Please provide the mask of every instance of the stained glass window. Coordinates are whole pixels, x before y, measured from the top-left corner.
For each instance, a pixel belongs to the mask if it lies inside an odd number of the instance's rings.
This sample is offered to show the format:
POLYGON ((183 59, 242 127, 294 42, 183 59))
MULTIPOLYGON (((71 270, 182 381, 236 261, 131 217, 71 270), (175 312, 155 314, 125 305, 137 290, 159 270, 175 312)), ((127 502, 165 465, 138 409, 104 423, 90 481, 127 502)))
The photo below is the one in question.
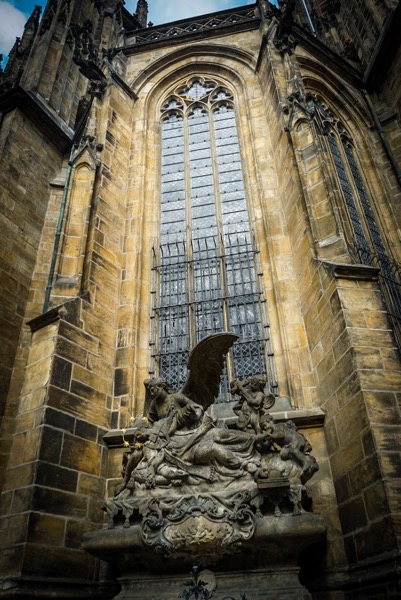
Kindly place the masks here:
POLYGON ((257 253, 249 222, 238 135, 232 94, 216 82, 198 78, 188 82, 174 91, 164 104, 162 114, 160 243, 154 248, 154 332, 151 374, 155 373, 169 380, 174 389, 178 389, 185 379, 187 358, 191 348, 205 336, 223 331, 231 331, 239 336, 229 360, 221 390, 221 399, 228 398, 228 379, 232 377, 242 379, 259 372, 267 375, 273 389, 277 388, 275 379, 267 324, 265 320, 264 303, 257 276, 257 253))

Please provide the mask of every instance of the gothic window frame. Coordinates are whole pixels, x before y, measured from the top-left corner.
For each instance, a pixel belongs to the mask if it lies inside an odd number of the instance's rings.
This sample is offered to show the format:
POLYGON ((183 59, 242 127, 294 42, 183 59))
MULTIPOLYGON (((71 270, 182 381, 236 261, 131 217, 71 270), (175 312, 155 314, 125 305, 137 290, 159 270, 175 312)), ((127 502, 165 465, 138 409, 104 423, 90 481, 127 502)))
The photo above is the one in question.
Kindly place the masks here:
POLYGON ((397 344, 401 350, 401 266, 392 256, 391 251, 383 231, 380 217, 372 200, 373 195, 367 184, 358 156, 359 152, 354 138, 340 120, 319 96, 313 94, 314 113, 317 126, 326 141, 326 150, 332 161, 339 190, 344 201, 339 206, 344 227, 344 233, 351 257, 358 263, 379 268, 379 282, 388 314, 392 322, 397 344))
MULTIPOLYGON (((196 74, 177 82, 164 93, 159 104, 161 112, 160 127, 161 148, 163 148, 163 124, 169 119, 182 119, 183 129, 184 151, 182 173, 185 180, 184 190, 186 214, 185 219, 185 231, 177 230, 176 244, 178 253, 180 244, 191 246, 189 250, 183 249, 189 256, 187 268, 192 270, 192 274, 196 269, 196 262, 192 259, 196 252, 195 244, 202 238, 189 235, 194 217, 193 191, 192 187, 194 178, 189 147, 189 136, 196 135, 196 126, 191 133, 191 118, 197 110, 199 116, 203 110, 210 127, 209 133, 211 148, 211 172, 205 171, 205 177, 211 176, 213 183, 214 206, 216 222, 216 238, 215 245, 219 250, 215 260, 220 261, 220 271, 224 286, 220 281, 221 289, 226 289, 228 243, 226 239, 223 221, 229 222, 222 206, 222 176, 235 177, 221 167, 221 160, 227 165, 229 156, 219 152, 218 143, 218 120, 224 121, 224 110, 228 110, 226 126, 230 129, 230 119, 233 121, 237 148, 232 154, 232 164, 236 164, 241 177, 243 200, 230 200, 230 207, 237 202, 240 217, 241 211, 245 214, 249 235, 242 249, 244 256, 252 254, 253 260, 254 282, 258 308, 249 308, 256 314, 259 309, 259 324, 254 326, 260 328, 260 340, 265 368, 255 371, 265 373, 273 390, 277 392, 277 383, 274 369, 265 302, 260 271, 258 267, 256 244, 252 229, 252 219, 246 191, 246 174, 241 143, 238 110, 235 110, 235 93, 226 82, 221 81, 218 77, 196 74), (191 98, 187 96, 188 90, 198 81, 205 91, 200 90, 199 95, 191 98)), ((158 298, 161 282, 161 254, 162 250, 164 215, 161 207, 159 227, 159 249, 156 243, 153 250, 154 256, 152 294, 153 302, 152 311, 151 354, 150 375, 162 375, 157 348, 160 344, 161 334, 159 330, 161 303, 158 298)), ((194 274, 187 291, 187 297, 183 294, 181 307, 191 300, 188 295, 192 293, 192 304, 189 309, 188 329, 186 333, 188 350, 199 340, 191 320, 194 316, 195 294, 192 288, 196 285, 194 274)), ((240 339, 228 360, 229 377, 237 376, 233 364, 237 359, 234 355, 242 352, 244 345, 240 339)), ((227 293, 221 293, 223 322, 223 329, 234 329, 228 323, 227 293)), ((160 154, 161 192, 161 206, 163 206, 163 149, 160 154)), ((223 394, 228 400, 228 388, 223 389, 223 394)), ((207 264, 207 268, 211 269, 212 257, 207 264)), ((233 231, 237 231, 237 236, 241 237, 241 233, 233 227, 233 231)), ((234 278, 234 266, 230 277, 234 278)), ((242 312, 249 309, 241 307, 242 312)), ((226 127, 223 122, 220 127, 226 127)), ((177 214, 177 222, 179 215, 179 208, 177 214)), ((208 248, 202 248, 207 252, 208 248)))

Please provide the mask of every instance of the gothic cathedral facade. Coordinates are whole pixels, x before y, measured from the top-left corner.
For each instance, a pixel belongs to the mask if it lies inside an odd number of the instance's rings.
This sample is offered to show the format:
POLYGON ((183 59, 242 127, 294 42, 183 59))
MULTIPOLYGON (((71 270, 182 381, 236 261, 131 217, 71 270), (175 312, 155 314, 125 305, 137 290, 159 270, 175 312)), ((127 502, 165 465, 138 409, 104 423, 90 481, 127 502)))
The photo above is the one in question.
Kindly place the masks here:
MULTIPOLYGON (((321 468, 309 485, 314 511, 327 521, 326 549, 302 558, 301 579, 315 600, 401 598, 401 35, 401 5, 395 0, 285 0, 277 6, 263 0, 241 7, 156 26, 148 22, 148 2, 139 0, 134 15, 125 10, 123 0, 48 0, 42 16, 36 7, 0 76, 0 492, 0 598, 111 598, 115 592, 115 574, 81 549, 81 536, 103 526, 102 504, 117 482, 126 434, 144 406, 144 379, 163 376, 177 390, 183 382, 189 350, 208 334, 231 330, 239 339, 227 361, 218 403, 229 404, 229 380, 263 373, 275 398, 273 417, 289 416, 308 437, 321 468)), ((271 598, 262 589, 257 598, 271 598)))

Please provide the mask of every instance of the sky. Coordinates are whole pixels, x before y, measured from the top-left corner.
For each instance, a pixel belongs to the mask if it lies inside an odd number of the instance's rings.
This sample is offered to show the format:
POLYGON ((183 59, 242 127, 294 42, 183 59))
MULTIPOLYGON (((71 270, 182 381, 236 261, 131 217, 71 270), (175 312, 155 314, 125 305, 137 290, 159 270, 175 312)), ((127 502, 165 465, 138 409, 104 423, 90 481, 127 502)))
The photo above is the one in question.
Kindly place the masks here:
MULTIPOLYGON (((149 8, 148 20, 157 25, 189 17, 252 4, 255 0, 148 0, 149 8)), ((17 36, 21 36, 26 21, 36 5, 46 6, 45 0, 0 0, 0 54, 7 55, 11 49, 17 36)), ((132 13, 136 10, 137 0, 126 0, 125 7, 132 13)))

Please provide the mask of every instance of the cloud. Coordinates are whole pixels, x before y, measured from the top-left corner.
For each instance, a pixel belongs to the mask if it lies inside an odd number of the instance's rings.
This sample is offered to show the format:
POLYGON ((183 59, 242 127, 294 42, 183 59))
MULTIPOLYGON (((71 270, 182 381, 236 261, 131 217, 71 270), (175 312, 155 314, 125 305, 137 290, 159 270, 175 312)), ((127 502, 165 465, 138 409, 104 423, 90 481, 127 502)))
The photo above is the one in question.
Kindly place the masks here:
POLYGON ((16 36, 21 38, 27 18, 25 14, 16 8, 9 2, 0 0, 0 53, 6 55, 9 53, 15 41, 16 36))

